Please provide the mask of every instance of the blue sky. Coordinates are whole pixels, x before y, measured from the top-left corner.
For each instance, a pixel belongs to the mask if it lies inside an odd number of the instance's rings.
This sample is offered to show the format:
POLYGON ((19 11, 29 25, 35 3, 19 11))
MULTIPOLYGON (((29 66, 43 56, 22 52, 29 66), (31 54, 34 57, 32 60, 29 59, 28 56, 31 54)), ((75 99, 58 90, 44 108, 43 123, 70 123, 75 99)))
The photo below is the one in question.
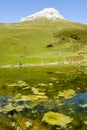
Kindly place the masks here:
POLYGON ((87 0, 0 0, 0 22, 19 22, 21 18, 27 16, 43 9, 44 8, 54 7, 55 8, 67 19, 71 21, 83 23, 87 24, 87 0))

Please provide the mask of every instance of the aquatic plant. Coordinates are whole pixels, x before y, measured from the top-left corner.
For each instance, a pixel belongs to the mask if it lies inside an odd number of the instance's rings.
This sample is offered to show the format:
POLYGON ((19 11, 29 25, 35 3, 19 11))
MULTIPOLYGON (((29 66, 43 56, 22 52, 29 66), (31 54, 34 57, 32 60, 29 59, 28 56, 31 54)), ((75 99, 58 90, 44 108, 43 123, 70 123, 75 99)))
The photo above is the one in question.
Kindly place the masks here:
POLYGON ((31 90, 33 93, 34 94, 39 96, 40 95, 44 96, 45 94, 45 92, 40 92, 40 89, 38 88, 32 87, 31 90))
POLYGON ((71 89, 67 89, 69 90, 65 90, 63 91, 58 93, 59 98, 60 97, 64 97, 66 99, 73 97, 75 95, 75 91, 71 89))
POLYGON ((49 111, 50 112, 45 113, 42 119, 42 121, 47 123, 53 126, 56 125, 57 126, 64 127, 73 120, 72 119, 72 118, 69 117, 62 114, 49 111))
POLYGON ((39 93, 39 89, 34 87, 31 88, 31 89, 34 95, 35 93, 36 95, 39 93))
POLYGON ((20 80, 16 83, 8 84, 9 87, 21 87, 19 88, 29 86, 27 83, 21 80, 20 80))
POLYGON ((87 108, 87 104, 82 104, 78 106, 81 106, 79 107, 87 108))
POLYGON ((30 128, 28 127, 32 126, 32 122, 31 121, 27 121, 25 122, 26 128, 30 128))

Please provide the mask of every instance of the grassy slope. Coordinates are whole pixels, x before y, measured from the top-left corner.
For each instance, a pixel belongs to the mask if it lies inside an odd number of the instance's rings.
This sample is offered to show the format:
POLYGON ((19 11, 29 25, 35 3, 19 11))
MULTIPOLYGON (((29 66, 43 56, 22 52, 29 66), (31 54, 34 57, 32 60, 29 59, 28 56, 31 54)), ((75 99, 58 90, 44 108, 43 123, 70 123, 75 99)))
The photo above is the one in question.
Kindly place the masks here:
POLYGON ((16 64, 20 62, 23 63, 31 63, 48 62, 63 61, 72 59, 76 59, 76 60, 80 59, 80 58, 86 60, 86 56, 79 56, 79 58, 78 59, 78 52, 86 52, 87 50, 87 26, 77 23, 73 23, 68 21, 62 20, 54 21, 50 21, 46 19, 40 19, 35 21, 29 22, 20 23, 8 24, 0 24, 0 65, 11 64, 16 64), (73 58, 70 56, 74 56, 74 58, 73 58), (51 47, 48 46, 51 45, 51 47), (74 35, 75 37, 72 36, 74 35))

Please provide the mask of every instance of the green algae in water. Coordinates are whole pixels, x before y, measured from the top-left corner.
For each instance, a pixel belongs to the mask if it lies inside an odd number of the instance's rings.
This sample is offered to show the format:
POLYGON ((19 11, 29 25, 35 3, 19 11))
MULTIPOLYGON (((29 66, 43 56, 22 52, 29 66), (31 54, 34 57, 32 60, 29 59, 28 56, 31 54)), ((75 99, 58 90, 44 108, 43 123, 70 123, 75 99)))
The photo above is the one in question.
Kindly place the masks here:
POLYGON ((42 121, 43 121, 51 125, 55 126, 56 125, 57 126, 66 127, 67 124, 71 122, 72 122, 72 118, 69 117, 62 114, 49 111, 50 112, 45 113, 42 119, 42 121))
POLYGON ((1 89, 0 94, 3 95, 9 96, 10 93, 10 97, 5 100, 5 96, 3 96, 0 100, 0 114, 1 118, 0 123, 1 124, 0 129, 3 130, 11 130, 15 129, 14 124, 14 122, 19 124, 18 125, 19 127, 20 125, 22 130, 28 130, 26 129, 33 130, 53 130, 57 129, 64 130, 86 130, 87 126, 87 104, 87 94, 85 93, 87 90, 87 77, 86 72, 87 70, 79 70, 81 69, 77 67, 79 66, 60 66, 56 67, 49 67, 37 68, 36 67, 37 71, 35 71, 35 68, 26 68, 7 70, 6 69, 2 71, 0 69, 0 74, 2 78, 0 80, 0 85, 1 89), (45 121, 41 121, 46 113, 50 111, 53 113, 61 114, 61 117, 65 116, 69 118, 67 119, 73 120, 69 123, 66 123, 66 125, 60 124, 61 126, 60 127, 56 125, 52 125, 49 122, 45 124, 45 121), (28 129, 27 127, 30 120, 32 123, 32 127, 31 125, 28 129))

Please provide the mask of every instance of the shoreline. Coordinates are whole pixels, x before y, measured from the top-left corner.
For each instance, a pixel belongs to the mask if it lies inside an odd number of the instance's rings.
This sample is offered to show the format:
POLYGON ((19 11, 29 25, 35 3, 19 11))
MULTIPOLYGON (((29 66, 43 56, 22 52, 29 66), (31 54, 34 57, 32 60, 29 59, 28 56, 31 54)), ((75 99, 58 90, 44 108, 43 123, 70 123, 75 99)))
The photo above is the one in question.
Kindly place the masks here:
POLYGON ((70 64, 77 64, 79 65, 84 62, 52 62, 50 63, 45 63, 31 64, 17 64, 11 65, 13 64, 5 65, 1 65, 0 68, 17 68, 26 67, 30 67, 43 66, 50 66, 57 65, 70 64))

